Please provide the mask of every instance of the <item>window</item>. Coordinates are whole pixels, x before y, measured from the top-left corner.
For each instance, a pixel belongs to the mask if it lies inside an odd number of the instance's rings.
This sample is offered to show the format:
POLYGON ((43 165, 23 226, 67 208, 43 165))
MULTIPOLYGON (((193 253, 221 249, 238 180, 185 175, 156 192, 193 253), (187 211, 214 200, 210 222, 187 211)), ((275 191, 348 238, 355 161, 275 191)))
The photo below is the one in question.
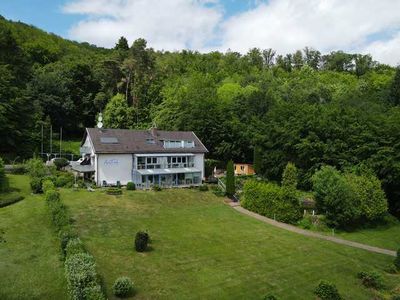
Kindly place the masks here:
POLYGON ((151 138, 147 138, 146 140, 146 144, 155 144, 155 140, 151 138))
POLYGON ((116 144, 118 143, 118 139, 115 137, 100 137, 100 142, 103 144, 116 144))
POLYGON ((244 171, 245 167, 243 165, 239 167, 241 168, 241 171, 244 171))

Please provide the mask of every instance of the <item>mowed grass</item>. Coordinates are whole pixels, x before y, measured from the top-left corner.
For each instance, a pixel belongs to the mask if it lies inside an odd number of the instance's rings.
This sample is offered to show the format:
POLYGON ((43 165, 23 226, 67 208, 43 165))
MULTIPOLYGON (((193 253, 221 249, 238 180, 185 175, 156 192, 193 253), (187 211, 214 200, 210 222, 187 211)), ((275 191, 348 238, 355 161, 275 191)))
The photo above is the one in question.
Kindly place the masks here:
POLYGON ((129 276, 133 280, 136 290, 135 299, 262 299, 265 294, 272 293, 282 299, 314 299, 313 291, 320 279, 328 280, 336 284, 340 292, 348 299, 370 299, 376 295, 374 291, 364 288, 357 278, 358 271, 375 270, 383 274, 387 290, 393 289, 399 282, 399 276, 386 274, 384 270, 394 261, 392 257, 302 236, 273 227, 236 212, 211 193, 184 189, 157 192, 149 191, 124 191, 124 196, 109 196, 100 191, 95 192, 62 190, 62 198, 71 211, 80 235, 88 249, 95 257, 99 273, 103 278, 108 297, 113 300, 112 284, 119 276, 129 276), (134 251, 134 236, 139 229, 148 231, 152 240, 150 252, 138 253, 134 251))
POLYGON ((50 223, 50 217, 47 212, 44 200, 41 196, 34 196, 30 195, 29 181, 27 176, 9 175, 11 187, 17 187, 26 198, 22 201, 0 209, 0 299, 67 299, 66 283, 64 277, 63 265, 59 258, 59 243, 50 223))
POLYGON ((373 228, 361 229, 352 232, 340 231, 335 233, 335 236, 349 240, 367 244, 374 246, 388 249, 392 250, 396 250, 400 249, 400 222, 396 220, 392 220, 386 225, 379 225, 373 228))

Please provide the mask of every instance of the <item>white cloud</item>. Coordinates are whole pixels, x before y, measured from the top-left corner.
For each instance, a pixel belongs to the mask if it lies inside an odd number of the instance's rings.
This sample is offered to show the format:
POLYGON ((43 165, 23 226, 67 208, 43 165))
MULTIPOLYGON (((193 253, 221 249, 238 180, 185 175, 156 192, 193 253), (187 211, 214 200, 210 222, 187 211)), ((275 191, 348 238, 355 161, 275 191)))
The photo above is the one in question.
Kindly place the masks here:
POLYGON ((400 65, 400 32, 399 32, 389 40, 379 41, 372 42, 359 52, 368 53, 372 55, 374 59, 380 62, 395 66, 400 65))
POLYGON ((157 49, 178 50, 184 48, 199 49, 203 47, 214 37, 215 29, 222 18, 222 9, 214 1, 198 0, 166 0, 162 1, 152 0, 76 0, 63 7, 65 13, 81 14, 88 15, 87 19, 78 23, 71 28, 69 34, 71 38, 81 41, 87 41, 101 46, 110 47, 114 46, 119 37, 123 35, 131 42, 135 39, 142 37, 149 41, 149 45, 157 49))
POLYGON ((252 47, 273 48, 282 53, 286 53, 309 46, 324 52, 338 49, 349 50, 363 48, 370 35, 386 30, 400 27, 400 0, 351 0, 347 1, 337 0, 271 0, 267 3, 262 3, 255 8, 232 17, 224 22, 222 26, 223 30, 221 47, 244 52, 252 47))
POLYGON ((203 51, 213 49, 238 51, 244 53, 253 47, 272 48, 283 54, 310 46, 324 52, 335 50, 342 50, 352 52, 370 53, 379 61, 391 64, 399 63, 400 43, 400 0, 271 0, 267 1, 255 0, 248 10, 223 18, 224 7, 219 0, 73 0, 63 8, 65 12, 86 15, 85 19, 71 27, 70 37, 82 41, 87 41, 101 46, 112 47, 121 35, 126 36, 130 42, 137 38, 142 37, 148 40, 150 46, 157 49, 176 50, 187 48, 203 51), (393 32, 392 36, 387 39, 387 32, 393 32))

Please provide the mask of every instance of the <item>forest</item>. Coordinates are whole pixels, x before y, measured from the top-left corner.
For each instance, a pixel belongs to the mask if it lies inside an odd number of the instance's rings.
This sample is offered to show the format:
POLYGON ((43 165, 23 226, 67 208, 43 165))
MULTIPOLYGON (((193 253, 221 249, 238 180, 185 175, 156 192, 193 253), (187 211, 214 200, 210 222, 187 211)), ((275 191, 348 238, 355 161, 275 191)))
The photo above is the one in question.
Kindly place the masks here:
POLYGON ((178 52, 156 51, 143 38, 131 42, 121 36, 113 49, 100 48, 90 44, 73 42, 20 22, 12 22, 0 17, 0 154, 8 163, 17 157, 28 158, 40 151, 42 125, 47 132, 52 125, 57 130, 62 126, 65 139, 80 139, 85 127, 95 127, 97 113, 103 112, 105 126, 112 128, 148 128, 153 125, 165 130, 193 130, 210 151, 208 158, 224 161, 252 162, 255 152, 259 157, 259 173, 273 181, 279 180, 288 161, 297 165, 300 175, 299 188, 310 189, 312 175, 323 165, 335 166, 338 170, 369 169, 380 179, 389 202, 390 212, 400 217, 400 69, 377 62, 369 55, 336 51, 324 54, 307 46, 291 54, 282 55, 271 49, 250 49, 245 55, 231 51, 206 53, 184 50, 178 52))

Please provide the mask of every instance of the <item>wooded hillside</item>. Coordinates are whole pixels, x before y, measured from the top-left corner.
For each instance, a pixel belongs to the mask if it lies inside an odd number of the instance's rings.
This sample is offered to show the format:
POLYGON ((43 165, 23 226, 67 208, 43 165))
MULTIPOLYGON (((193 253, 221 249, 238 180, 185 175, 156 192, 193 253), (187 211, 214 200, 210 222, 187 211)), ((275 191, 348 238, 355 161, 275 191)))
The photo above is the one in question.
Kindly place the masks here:
POLYGON ((191 51, 169 52, 154 51, 142 38, 130 43, 122 37, 113 49, 103 49, 84 43, 71 42, 22 23, 8 21, 1 17, 0 22, 0 141, 0 151, 6 158, 29 157, 40 148, 40 129, 42 124, 48 129, 51 123, 55 128, 63 127, 66 137, 80 137, 87 126, 94 126, 96 114, 103 111, 106 127, 133 128, 148 128, 154 121, 160 129, 193 130, 210 151, 209 158, 251 163, 255 146, 260 154, 260 172, 270 179, 278 181, 287 162, 294 162, 301 172, 299 187, 309 188, 311 175, 322 165, 327 164, 335 166, 342 170, 352 168, 370 168, 381 179, 393 213, 400 213, 400 70, 374 61, 370 55, 350 54, 339 51, 327 54, 308 48, 283 56, 270 49, 251 49, 244 55, 229 51, 225 53, 215 52, 203 54, 191 51))

